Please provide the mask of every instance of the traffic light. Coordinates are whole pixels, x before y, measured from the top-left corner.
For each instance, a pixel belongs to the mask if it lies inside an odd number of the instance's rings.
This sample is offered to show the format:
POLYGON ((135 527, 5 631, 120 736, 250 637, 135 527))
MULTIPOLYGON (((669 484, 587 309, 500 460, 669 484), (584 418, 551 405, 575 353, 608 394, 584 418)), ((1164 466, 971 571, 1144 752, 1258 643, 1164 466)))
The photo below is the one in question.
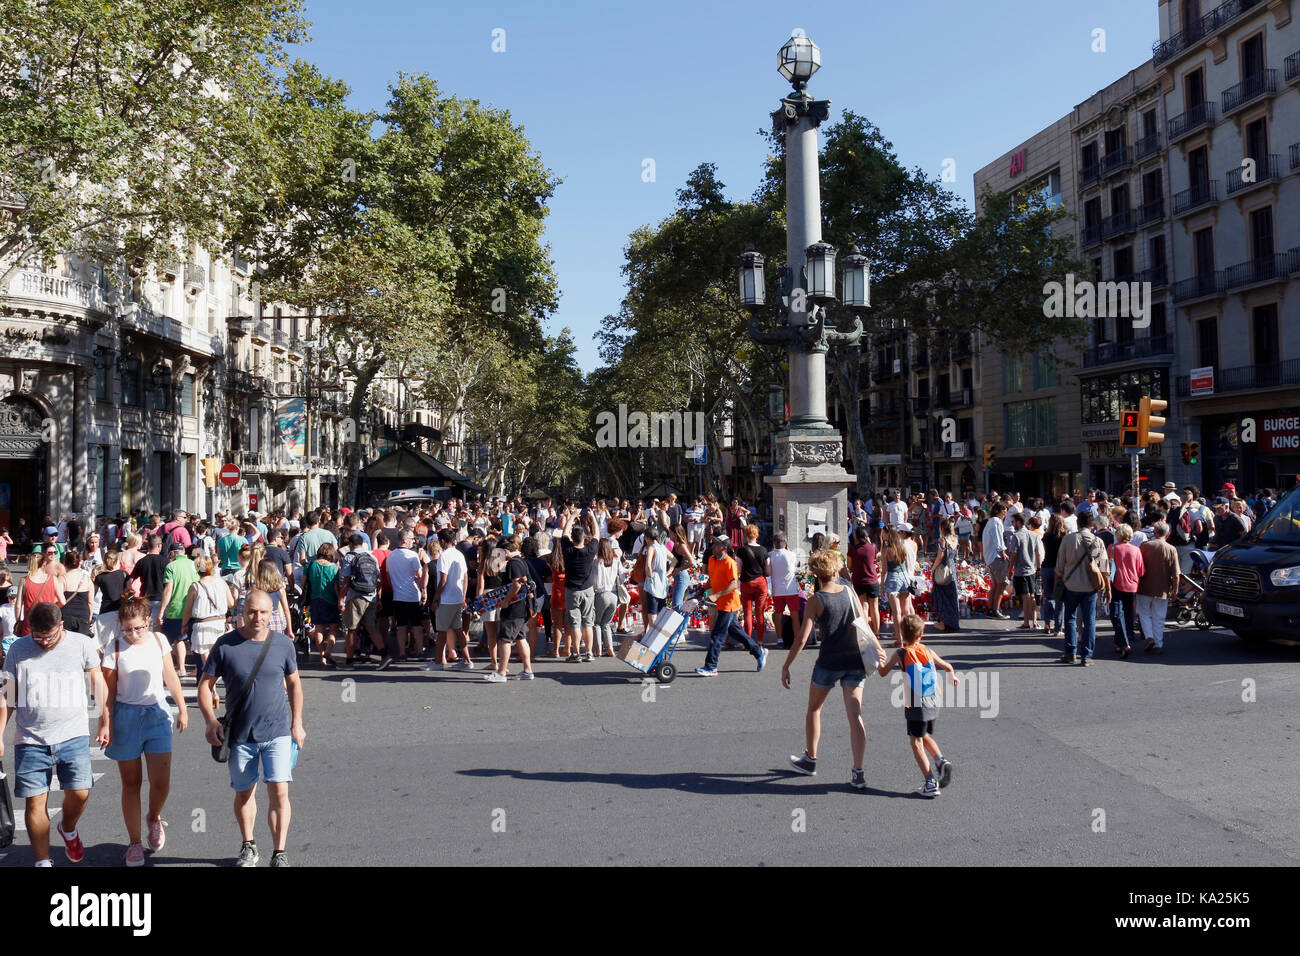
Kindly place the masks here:
POLYGON ((220 460, 217 458, 204 458, 202 461, 204 476, 204 483, 206 487, 213 488, 217 486, 219 480, 220 460))
POLYGON ((1139 413, 1134 410, 1124 410, 1121 414, 1120 439, 1120 446, 1126 448, 1135 448, 1140 446, 1139 437, 1139 413))
POLYGON ((1180 446, 1183 465, 1189 465, 1191 456, 1190 447, 1191 443, 1185 441, 1180 444, 1180 446))
POLYGON ((1187 464, 1192 465, 1199 465, 1199 442, 1193 441, 1187 443, 1189 448, 1187 464))
POLYGON ((1168 402, 1149 398, 1145 396, 1141 398, 1138 425, 1138 447, 1144 448, 1152 444, 1163 443, 1165 436, 1159 429, 1165 425, 1166 419, 1154 413, 1164 412, 1168 407, 1168 402))
POLYGON ((991 444, 986 444, 984 447, 984 468, 991 471, 996 463, 996 446, 991 444))

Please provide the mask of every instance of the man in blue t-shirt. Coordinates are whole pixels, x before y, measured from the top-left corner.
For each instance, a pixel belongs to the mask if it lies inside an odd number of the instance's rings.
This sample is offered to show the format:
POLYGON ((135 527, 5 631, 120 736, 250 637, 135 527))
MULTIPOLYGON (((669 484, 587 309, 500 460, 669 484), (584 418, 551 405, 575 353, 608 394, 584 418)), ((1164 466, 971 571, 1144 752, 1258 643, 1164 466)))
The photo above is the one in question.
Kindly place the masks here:
POLYGON ((221 744, 223 728, 212 706, 216 680, 221 677, 227 689, 227 709, 231 712, 229 769, 232 789, 236 790, 235 813, 243 840, 237 862, 239 867, 254 867, 260 859, 254 839, 256 785, 259 777, 266 781, 269 801, 268 819, 274 842, 271 867, 289 867, 285 851, 290 813, 289 788, 298 750, 305 744, 306 734, 303 724, 303 696, 293 643, 285 633, 269 631, 272 608, 270 596, 259 588, 248 592, 243 607, 244 625, 220 637, 209 654, 200 683, 199 704, 205 720, 207 742, 214 746, 221 744))

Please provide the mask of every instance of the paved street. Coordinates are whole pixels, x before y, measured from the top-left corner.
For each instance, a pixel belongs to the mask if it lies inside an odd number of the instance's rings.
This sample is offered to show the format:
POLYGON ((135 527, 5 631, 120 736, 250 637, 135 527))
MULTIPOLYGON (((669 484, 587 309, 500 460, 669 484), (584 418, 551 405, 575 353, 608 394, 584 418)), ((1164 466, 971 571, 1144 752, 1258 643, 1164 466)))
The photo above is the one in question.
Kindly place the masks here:
MULTIPOLYGON (((305 671, 308 739, 293 788, 294 816, 289 852, 297 866, 416 864, 911 864, 924 856, 945 864, 1294 865, 1300 860, 1300 767, 1292 760, 1300 717, 1300 650, 1293 646, 1251 647, 1222 631, 1172 633, 1164 657, 1112 658, 1108 624, 1101 628, 1099 662, 1091 669, 1058 665, 1059 646, 980 618, 961 636, 934 636, 926 642, 961 670, 981 670, 997 716, 981 719, 979 707, 944 710, 936 737, 957 767, 953 785, 932 803, 911 794, 921 781, 906 746, 902 715, 891 706, 889 680, 872 677, 866 695, 868 793, 848 789, 848 735, 837 693, 827 701, 819 774, 808 779, 785 772, 787 754, 801 750, 804 704, 813 651, 796 662, 794 690, 780 688, 777 650, 761 676, 741 651, 724 652, 718 680, 685 675, 650 696, 634 671, 615 659, 581 664, 541 662, 536 682, 486 685, 477 673, 305 671), (1244 680, 1255 681, 1257 702, 1242 702, 1244 680)), ((169 840, 156 865, 229 865, 238 847, 225 771, 211 761, 192 706, 192 729, 179 740, 168 812, 169 840)), ((100 779, 81 827, 90 865, 118 865, 125 847, 116 770, 108 760, 95 761, 100 779)), ((23 833, 0 865, 31 865, 23 833)), ((698 641, 676 657, 689 672, 704 656, 698 641)), ((264 863, 269 854, 263 807, 258 834, 264 863)))

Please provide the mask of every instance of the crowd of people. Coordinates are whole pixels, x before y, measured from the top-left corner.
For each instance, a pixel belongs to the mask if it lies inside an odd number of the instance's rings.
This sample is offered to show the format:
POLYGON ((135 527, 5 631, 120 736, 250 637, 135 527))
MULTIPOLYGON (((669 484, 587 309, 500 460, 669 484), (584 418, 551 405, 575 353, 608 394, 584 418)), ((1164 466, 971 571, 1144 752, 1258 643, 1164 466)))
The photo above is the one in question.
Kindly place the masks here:
POLYGON ((723 648, 731 642, 752 654, 760 673, 776 640, 788 649, 781 682, 790 687, 790 667, 805 645, 819 648, 807 703, 805 752, 790 761, 796 772, 815 773, 822 704, 836 682, 843 689, 852 738, 852 787, 863 789, 862 684, 869 670, 903 670, 907 684, 906 726, 927 798, 937 796, 953 775, 933 736, 936 672, 953 668, 922 644, 926 623, 915 602, 921 564, 929 562, 931 626, 939 632, 961 630, 956 583, 958 565, 984 565, 992 579, 988 615, 1007 620, 1006 606, 1020 602, 1020 628, 1063 636, 1062 662, 1092 664, 1099 609, 1109 609, 1117 655, 1126 659, 1141 634, 1145 652, 1162 653, 1166 609, 1191 551, 1235 542, 1274 501, 1268 489, 1245 501, 1229 483, 1209 502, 1196 487, 1166 484, 1161 494, 1023 500, 1019 494, 883 496, 851 502, 846 539, 823 531, 794 551, 783 533, 765 535, 756 508, 707 496, 633 502, 623 499, 446 501, 416 507, 217 514, 212 522, 186 512, 100 520, 89 530, 73 519, 47 524, 30 547, 1 532, 0 545, 29 551, 20 581, 0 570, 0 646, 6 694, 0 699, 0 741, 11 711, 17 720, 16 795, 26 800, 26 821, 38 866, 50 865, 47 794, 56 775, 65 794, 59 827, 71 863, 85 855, 77 827, 91 790, 86 684, 99 703, 95 741, 118 764, 129 844, 124 863, 137 867, 164 845, 172 734, 189 726, 181 681, 194 680, 206 741, 228 765, 241 841, 237 865, 254 867, 260 858, 253 836, 257 783, 267 783, 274 866, 288 866, 289 782, 305 735, 299 659, 324 669, 416 665, 425 671, 483 669, 486 683, 535 679, 534 662, 548 659, 579 663, 615 656, 615 637, 644 634, 664 607, 690 613, 688 599, 703 598, 709 609, 707 653, 696 675, 716 678, 723 648), (146 772, 150 789, 142 826, 142 790, 146 772), (219 681, 228 698, 220 719, 219 681))

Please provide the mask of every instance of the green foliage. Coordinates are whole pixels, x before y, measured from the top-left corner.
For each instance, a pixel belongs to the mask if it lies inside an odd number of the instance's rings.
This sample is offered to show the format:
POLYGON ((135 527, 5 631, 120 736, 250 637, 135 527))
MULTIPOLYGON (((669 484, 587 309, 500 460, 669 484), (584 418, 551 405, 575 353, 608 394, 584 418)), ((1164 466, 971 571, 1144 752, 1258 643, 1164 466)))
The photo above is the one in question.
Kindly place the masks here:
POLYGON ((18 265, 27 260, 69 254, 108 263, 128 259, 163 263, 186 259, 193 244, 212 248, 223 243, 239 211, 254 200, 256 182, 248 173, 264 159, 259 112, 275 98, 286 45, 306 39, 301 0, 62 0, 56 3, 0 0, 0 143, 0 204, 6 208, 0 229, 0 261, 18 265))

